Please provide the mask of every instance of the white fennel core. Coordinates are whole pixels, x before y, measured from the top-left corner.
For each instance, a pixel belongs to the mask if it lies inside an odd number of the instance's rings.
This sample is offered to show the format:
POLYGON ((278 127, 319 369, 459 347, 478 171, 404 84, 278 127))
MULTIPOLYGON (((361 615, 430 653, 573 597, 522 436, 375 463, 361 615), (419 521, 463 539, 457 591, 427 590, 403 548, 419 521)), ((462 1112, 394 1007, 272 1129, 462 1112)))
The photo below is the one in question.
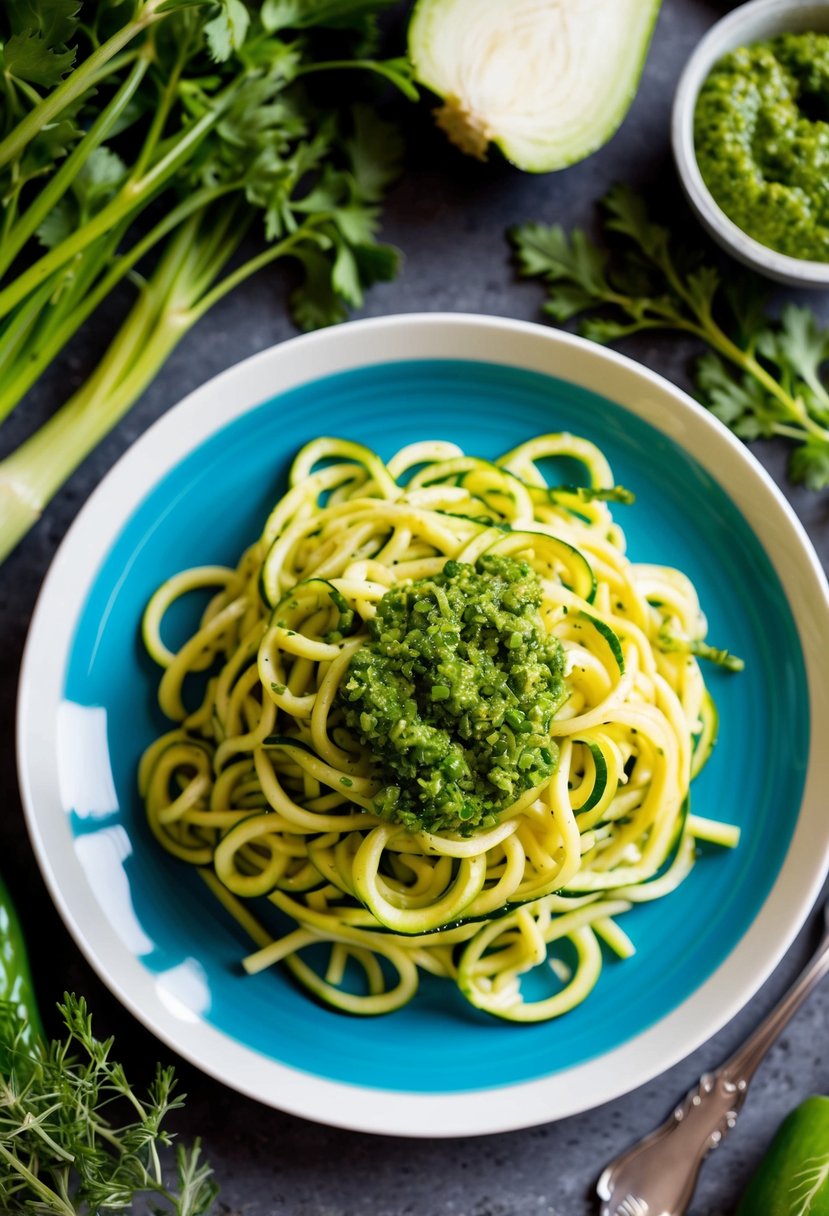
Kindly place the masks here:
POLYGON ((439 123, 465 151, 483 157, 488 142, 497 142, 507 157, 524 168, 540 171, 560 167, 589 154, 607 140, 619 124, 633 96, 658 3, 651 0, 435 0, 419 0, 410 31, 410 50, 418 78, 445 100, 437 115, 439 123))

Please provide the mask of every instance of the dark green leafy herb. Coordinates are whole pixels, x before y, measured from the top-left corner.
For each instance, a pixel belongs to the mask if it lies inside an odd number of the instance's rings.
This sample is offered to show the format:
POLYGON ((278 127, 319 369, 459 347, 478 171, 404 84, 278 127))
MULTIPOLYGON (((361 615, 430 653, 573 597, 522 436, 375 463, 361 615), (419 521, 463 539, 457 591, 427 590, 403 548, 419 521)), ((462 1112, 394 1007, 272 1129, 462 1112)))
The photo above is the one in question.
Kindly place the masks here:
POLYGON ((96 1039, 84 998, 67 995, 59 1008, 68 1034, 62 1039, 32 1047, 25 1038, 25 1025, 11 1003, 0 1005, 0 1039, 9 1046, 10 1065, 0 1076, 0 1208, 5 1216, 32 1216, 51 1212, 60 1216, 88 1216, 127 1209, 142 1195, 150 1199, 152 1211, 180 1216, 200 1216, 211 1208, 217 1190, 210 1167, 200 1160, 200 1144, 176 1149, 174 1183, 165 1178, 160 1151, 172 1145, 172 1136, 163 1125, 168 1114, 182 1105, 182 1098, 174 1094, 173 1069, 159 1067, 146 1095, 139 1095, 130 1084, 121 1065, 110 1058, 114 1041, 96 1039))
POLYGON ((49 5, 32 4, 26 0, 6 0, 6 18, 11 32, 1 52, 0 64, 7 100, 13 104, 17 91, 26 96, 26 85, 49 87, 57 85, 74 64, 76 51, 66 45, 75 31, 81 0, 51 0, 49 5))
POLYGON ((542 278, 548 288, 544 311, 560 323, 579 317, 581 334, 603 344, 649 329, 672 329, 693 335, 710 349, 697 360, 695 378, 703 403, 743 440, 780 436, 796 443, 788 465, 791 479, 816 491, 829 487, 829 394, 820 373, 829 353, 829 331, 822 329, 809 309, 787 304, 776 318, 767 313, 757 278, 742 273, 730 275, 726 286, 716 266, 707 264, 681 246, 667 229, 651 221, 643 200, 625 186, 616 186, 602 201, 604 248, 597 245, 579 228, 568 235, 560 225, 523 224, 510 232, 522 274, 542 278))

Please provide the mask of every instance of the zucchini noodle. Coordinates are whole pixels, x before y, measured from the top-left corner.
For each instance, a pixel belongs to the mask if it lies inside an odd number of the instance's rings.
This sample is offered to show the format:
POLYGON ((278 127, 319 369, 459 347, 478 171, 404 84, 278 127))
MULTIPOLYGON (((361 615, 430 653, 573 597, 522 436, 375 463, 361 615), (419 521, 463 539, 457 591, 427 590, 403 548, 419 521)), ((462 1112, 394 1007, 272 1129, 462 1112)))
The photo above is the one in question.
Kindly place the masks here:
POLYGON ((143 623, 145 647, 162 669, 158 704, 177 726, 146 749, 138 782, 151 830, 164 849, 197 868, 205 883, 253 944, 243 966, 251 975, 280 963, 316 997, 347 1013, 383 1014, 413 998, 421 971, 452 981, 471 1005, 505 1019, 529 1023, 559 1016, 584 1000, 599 979, 604 951, 624 960, 636 947, 616 920, 635 904, 666 896, 686 878, 695 863, 698 840, 726 848, 737 844, 737 829, 689 814, 689 787, 715 743, 717 718, 695 654, 727 655, 704 645, 706 622, 690 579, 669 567, 631 563, 608 503, 631 501, 595 445, 566 433, 537 437, 490 463, 443 441, 414 442, 386 463, 353 441, 319 437, 298 452, 288 490, 235 570, 215 565, 185 571, 164 582, 148 604, 143 623), (350 662, 369 637, 369 625, 389 588, 439 576, 447 562, 474 564, 485 554, 524 562, 541 584, 540 622, 563 647, 564 699, 548 725, 554 772, 474 830, 425 830, 387 817, 375 757, 345 725, 341 699, 350 662), (174 653, 161 638, 165 612, 183 595, 205 589, 211 594, 197 631, 174 653), (549 485, 541 466, 565 458, 582 466, 582 485, 549 485))

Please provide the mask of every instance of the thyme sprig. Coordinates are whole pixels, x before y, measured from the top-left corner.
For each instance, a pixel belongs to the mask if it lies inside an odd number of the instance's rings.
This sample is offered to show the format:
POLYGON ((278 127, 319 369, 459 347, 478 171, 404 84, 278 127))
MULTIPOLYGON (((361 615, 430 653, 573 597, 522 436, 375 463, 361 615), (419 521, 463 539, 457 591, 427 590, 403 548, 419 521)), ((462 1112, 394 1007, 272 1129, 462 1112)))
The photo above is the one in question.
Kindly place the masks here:
POLYGON ((128 1209, 142 1196, 152 1212, 174 1216, 202 1216, 210 1210, 217 1191, 209 1166, 201 1158, 200 1143, 176 1148, 172 1169, 165 1168, 165 1158, 174 1138, 164 1125, 168 1115, 182 1105, 183 1098, 175 1092, 173 1069, 159 1066, 146 1094, 139 1094, 129 1081, 122 1065, 112 1058, 113 1039, 96 1039, 85 999, 67 994, 59 1008, 67 1032, 62 1038, 32 1047, 23 1042, 24 1024, 11 1003, 0 1006, 0 1165, 0 1210, 7 1216, 33 1216, 53 1213, 57 1216, 89 1216, 128 1209))

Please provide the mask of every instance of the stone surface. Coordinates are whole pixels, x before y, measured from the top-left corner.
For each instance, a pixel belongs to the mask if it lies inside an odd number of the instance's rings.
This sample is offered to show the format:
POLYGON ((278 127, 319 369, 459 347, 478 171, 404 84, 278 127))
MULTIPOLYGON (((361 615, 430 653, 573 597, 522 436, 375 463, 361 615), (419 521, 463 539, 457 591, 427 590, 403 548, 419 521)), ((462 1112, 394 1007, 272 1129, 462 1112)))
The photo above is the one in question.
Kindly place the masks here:
MULTIPOLYGON (((259 1216, 585 1216, 595 1211, 594 1182, 607 1160, 662 1119, 678 1097, 740 1042, 796 974, 816 939, 815 916, 760 993, 717 1037, 673 1069, 624 1099, 559 1123, 481 1140, 413 1141, 358 1135, 304 1122, 243 1099, 182 1063, 180 1070, 189 1101, 175 1123, 182 1136, 200 1135, 222 1183, 220 1212, 259 1216)), ((703 32, 729 7, 701 0, 665 0, 639 94, 622 129, 605 150, 558 175, 530 177, 502 165, 479 165, 455 154, 432 128, 427 105, 402 113, 410 147, 408 171, 386 208, 385 236, 406 251, 406 265, 399 281, 372 291, 364 315, 457 309, 537 320, 541 290, 516 280, 503 234, 506 226, 527 219, 592 224, 594 202, 615 180, 626 180, 673 215, 678 194, 671 163, 668 133, 672 94, 680 68, 703 32)), ((0 574, 0 863, 26 920, 39 992, 46 1008, 68 988, 88 995, 101 1033, 117 1033, 119 1053, 139 1076, 168 1052, 124 1010, 89 968, 64 928, 41 880, 23 825, 15 774, 13 718, 18 666, 37 591, 58 544, 81 504, 122 452, 158 415, 213 373, 293 333, 283 305, 287 279, 279 273, 259 278, 223 303, 186 339, 131 414, 74 476, 0 574)), ((691 1211, 696 1216, 725 1216, 733 1207, 748 1174, 785 1113, 810 1092, 829 1092, 829 989, 823 989, 797 1018, 763 1064, 734 1134, 705 1166, 691 1211)), ((0 430, 0 446, 6 452, 90 372, 111 330, 112 312, 90 324, 62 363, 33 393, 24 410, 0 430)), ((785 451, 764 443, 755 452, 784 491, 808 530, 825 564, 829 558, 828 498, 794 490, 785 483, 785 451)), ((674 338, 658 335, 628 342, 626 351, 687 389, 691 348, 674 338)), ((808 298, 827 320, 826 300, 808 298)))

